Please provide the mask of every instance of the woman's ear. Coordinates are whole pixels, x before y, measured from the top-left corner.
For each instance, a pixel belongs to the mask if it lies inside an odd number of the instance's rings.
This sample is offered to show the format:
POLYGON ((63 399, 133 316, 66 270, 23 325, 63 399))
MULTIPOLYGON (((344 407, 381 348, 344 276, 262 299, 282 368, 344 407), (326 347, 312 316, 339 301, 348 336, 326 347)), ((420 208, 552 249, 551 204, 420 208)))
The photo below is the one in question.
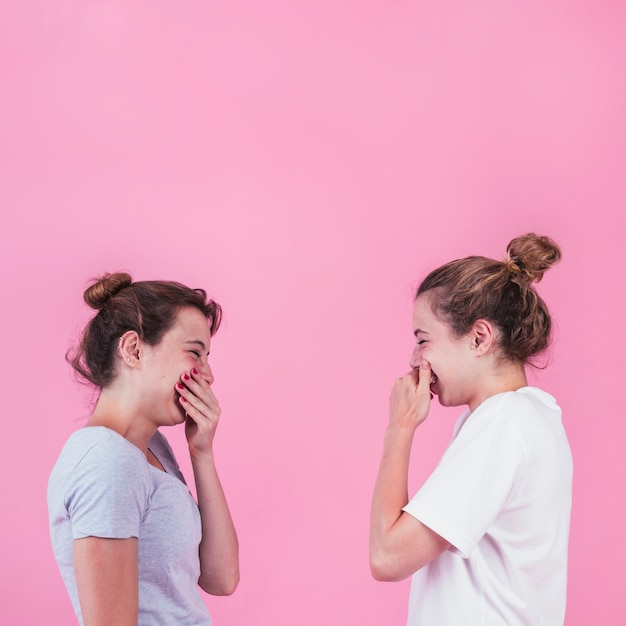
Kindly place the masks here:
POLYGON ((120 337, 118 349, 121 357, 126 365, 132 367, 136 367, 139 363, 141 352, 141 340, 137 332, 133 330, 129 330, 120 337))
POLYGON ((478 355, 486 354, 488 352, 494 347, 496 338, 496 331, 492 324, 488 321, 483 319, 479 319, 474 324, 470 332, 471 348, 476 350, 478 355))

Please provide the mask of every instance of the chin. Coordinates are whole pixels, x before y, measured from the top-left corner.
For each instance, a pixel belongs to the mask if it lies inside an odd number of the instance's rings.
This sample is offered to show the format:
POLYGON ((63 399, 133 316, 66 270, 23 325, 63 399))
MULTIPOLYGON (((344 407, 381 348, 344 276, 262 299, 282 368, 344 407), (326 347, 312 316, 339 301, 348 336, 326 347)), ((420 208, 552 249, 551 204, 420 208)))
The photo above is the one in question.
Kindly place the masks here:
POLYGON ((455 407, 462 406, 466 404, 465 402, 459 401, 453 399, 451 400, 447 400, 439 398, 439 402, 442 406, 447 407, 455 407))
POLYGON ((171 422, 170 423, 174 425, 183 424, 186 420, 186 413, 178 403, 173 409, 170 418, 171 422))
POLYGON ((457 402, 453 399, 448 398, 444 395, 440 395, 438 392, 436 395, 438 401, 440 405, 446 407, 451 407, 458 406, 462 403, 457 402))

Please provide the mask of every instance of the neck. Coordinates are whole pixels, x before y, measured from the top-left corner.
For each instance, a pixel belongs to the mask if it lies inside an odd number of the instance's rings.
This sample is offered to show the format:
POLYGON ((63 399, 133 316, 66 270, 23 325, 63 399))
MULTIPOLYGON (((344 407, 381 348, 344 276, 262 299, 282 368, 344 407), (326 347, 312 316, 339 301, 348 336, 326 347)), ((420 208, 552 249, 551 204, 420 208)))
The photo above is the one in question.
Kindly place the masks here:
POLYGON ((499 393, 510 391, 515 391, 523 387, 527 386, 527 382, 524 365, 520 364, 499 364, 491 376, 484 375, 484 383, 472 399, 468 404, 471 413, 483 402, 490 397, 499 393))
POLYGON ((118 391, 103 389, 97 402, 93 413, 85 426, 103 426, 115 431, 141 450, 147 455, 149 441, 156 431, 156 426, 143 419, 133 402, 131 398, 126 397, 118 391))

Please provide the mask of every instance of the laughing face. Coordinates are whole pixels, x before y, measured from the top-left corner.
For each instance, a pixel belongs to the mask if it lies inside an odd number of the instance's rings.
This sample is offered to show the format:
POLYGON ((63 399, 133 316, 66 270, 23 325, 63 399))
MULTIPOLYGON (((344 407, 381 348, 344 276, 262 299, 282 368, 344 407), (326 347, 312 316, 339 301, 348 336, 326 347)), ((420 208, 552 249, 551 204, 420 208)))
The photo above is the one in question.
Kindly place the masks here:
POLYGON ((418 368, 421 361, 425 360, 430 363, 432 374, 431 391, 438 396, 440 403, 445 406, 458 406, 470 403, 475 381, 475 359, 471 335, 457 337, 446 322, 437 316, 431 305, 431 294, 427 292, 420 295, 415 302, 413 314, 413 326, 416 343, 409 365, 414 369, 418 368))
POLYGON ((146 354, 143 360, 145 375, 144 384, 145 404, 150 407, 151 413, 158 425, 166 425, 185 421, 185 412, 181 407, 175 387, 181 375, 195 368, 210 385, 213 381, 213 375, 208 360, 211 338, 209 326, 203 314, 195 308, 183 308, 178 313, 175 324, 164 335, 160 343, 156 346, 144 348, 146 354))

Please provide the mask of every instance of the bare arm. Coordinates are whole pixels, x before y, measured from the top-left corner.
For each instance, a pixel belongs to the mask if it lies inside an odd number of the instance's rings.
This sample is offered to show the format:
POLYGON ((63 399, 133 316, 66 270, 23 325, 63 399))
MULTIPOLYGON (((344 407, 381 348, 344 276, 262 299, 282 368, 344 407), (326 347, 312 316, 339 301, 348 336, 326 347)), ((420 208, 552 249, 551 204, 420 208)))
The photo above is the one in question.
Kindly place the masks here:
POLYGON ((220 414, 219 404, 212 391, 208 382, 199 375, 192 372, 189 379, 183 379, 185 390, 178 389, 181 399, 181 403, 187 412, 186 433, 188 441, 202 523, 202 537, 199 554, 201 574, 198 583, 203 590, 214 595, 230 595, 235 591, 240 578, 239 569, 238 540, 225 495, 216 470, 213 451, 213 441, 220 414))
POLYGON ((408 472, 411 447, 415 430, 427 418, 430 402, 430 366, 425 362, 420 366, 421 376, 417 385, 416 372, 412 372, 395 382, 390 401, 390 420, 385 435, 382 457, 373 495, 370 528, 370 566, 373 577, 378 580, 397 581, 407 577, 434 559, 451 545, 426 526, 401 509, 408 503, 408 472))
POLYGON ((202 540, 200 546, 200 561, 201 573, 199 584, 205 592, 217 595, 231 595, 235 590, 239 581, 238 539, 226 500, 214 463, 213 455, 191 456, 202 523, 202 540))
POLYGON ((94 537, 86 537, 74 541, 74 564, 77 586, 81 609, 85 626, 137 626, 138 617, 138 538, 113 539, 94 537))

